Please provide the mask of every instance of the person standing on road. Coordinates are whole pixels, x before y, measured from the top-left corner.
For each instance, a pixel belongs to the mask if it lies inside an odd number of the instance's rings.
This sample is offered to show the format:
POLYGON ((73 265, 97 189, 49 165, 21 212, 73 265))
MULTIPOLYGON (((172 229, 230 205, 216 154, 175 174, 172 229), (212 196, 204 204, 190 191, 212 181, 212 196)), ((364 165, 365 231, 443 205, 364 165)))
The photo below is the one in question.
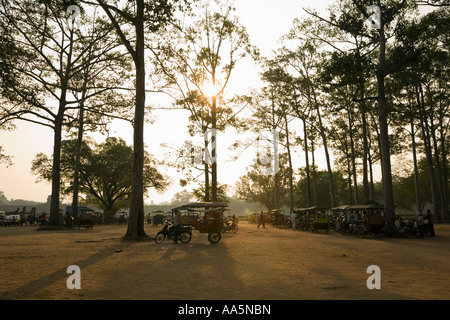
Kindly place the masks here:
POLYGON ((432 222, 431 212, 429 208, 427 211, 426 217, 425 215, 425 220, 427 220, 427 227, 431 236, 431 237, 435 237, 434 226, 432 222))
POLYGON ((261 224, 263 227, 264 229, 265 227, 264 214, 262 210, 260 213, 260 214, 257 216, 258 222, 258 227, 257 225, 258 229, 261 224), (259 215, 259 218, 258 220, 258 217, 259 215))
POLYGON ((290 218, 291 218, 292 228, 295 232, 297 225, 297 214, 296 212, 292 212, 290 218))

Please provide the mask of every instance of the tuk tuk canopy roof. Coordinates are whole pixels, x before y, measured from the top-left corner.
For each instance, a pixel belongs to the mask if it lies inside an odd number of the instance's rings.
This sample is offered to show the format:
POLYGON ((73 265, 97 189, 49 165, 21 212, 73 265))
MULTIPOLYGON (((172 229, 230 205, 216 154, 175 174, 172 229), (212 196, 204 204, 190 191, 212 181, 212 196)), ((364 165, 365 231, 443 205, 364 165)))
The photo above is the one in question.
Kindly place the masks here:
POLYGON ((348 210, 356 210, 373 209, 384 209, 384 206, 379 204, 367 204, 365 205, 351 205, 346 208, 348 210))
POLYGON ((342 205, 340 206, 336 206, 338 207, 331 208, 331 210, 345 210, 352 205, 342 205))
POLYGON ((225 202, 194 202, 196 203, 191 203, 181 206, 181 208, 204 208, 223 207, 228 207, 228 204, 225 202))
POLYGON ((179 210, 187 210, 200 209, 204 209, 207 211, 222 210, 220 209, 227 210, 228 210, 228 206, 227 203, 223 202, 194 202, 196 203, 191 203, 173 208, 172 211, 179 210))
POLYGON ((295 212, 309 211, 318 210, 325 210, 329 209, 328 207, 318 206, 311 206, 313 207, 303 208, 299 208, 292 210, 295 212))

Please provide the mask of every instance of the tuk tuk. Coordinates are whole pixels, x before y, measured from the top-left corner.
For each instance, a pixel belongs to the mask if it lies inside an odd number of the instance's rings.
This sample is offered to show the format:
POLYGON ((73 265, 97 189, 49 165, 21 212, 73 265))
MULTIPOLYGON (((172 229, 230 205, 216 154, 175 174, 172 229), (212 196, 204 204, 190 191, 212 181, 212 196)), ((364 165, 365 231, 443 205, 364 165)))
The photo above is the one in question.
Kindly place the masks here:
POLYGON ((348 218, 353 219, 354 228, 356 232, 360 238, 364 238, 367 234, 371 234, 378 238, 382 237, 384 226, 384 221, 382 211, 383 213, 384 208, 382 205, 376 204, 369 204, 367 205, 352 205, 347 208, 347 212, 348 218))
POLYGON ((166 213, 162 210, 156 210, 152 212, 153 215, 152 222, 154 226, 161 225, 165 224, 164 223, 164 219, 165 215, 163 214, 166 213))
POLYGON ((289 217, 288 217, 284 214, 284 210, 278 209, 272 209, 269 213, 271 217, 271 224, 273 227, 286 228, 289 226, 287 224, 290 222, 289 217))
POLYGON ((312 207, 295 209, 294 212, 297 213, 297 219, 299 223, 299 228, 304 231, 308 230, 311 232, 316 232, 321 229, 328 233, 329 231, 329 216, 327 212, 329 208, 317 206, 312 207))
POLYGON ((308 208, 308 210, 313 217, 311 221, 310 228, 310 232, 317 232, 322 229, 323 231, 324 229, 327 234, 329 231, 329 216, 327 212, 329 208, 323 207, 316 206, 308 208))
POLYGON ((308 208, 298 208, 293 210, 297 215, 297 228, 303 231, 311 230, 310 229, 310 228, 312 217, 310 213, 308 208))
POLYGON ((224 218, 224 212, 229 209, 227 203, 223 202, 199 202, 197 203, 190 203, 177 208, 180 210, 186 210, 187 214, 182 219, 182 224, 189 225, 193 227, 201 233, 208 233, 208 241, 212 244, 217 244, 221 239, 221 231, 223 227, 225 219, 224 218))
POLYGON ((335 207, 334 207, 330 209, 332 222, 331 221, 330 225, 336 232, 340 232, 341 231, 342 223, 347 221, 346 220, 346 209, 351 205, 343 205, 335 207))

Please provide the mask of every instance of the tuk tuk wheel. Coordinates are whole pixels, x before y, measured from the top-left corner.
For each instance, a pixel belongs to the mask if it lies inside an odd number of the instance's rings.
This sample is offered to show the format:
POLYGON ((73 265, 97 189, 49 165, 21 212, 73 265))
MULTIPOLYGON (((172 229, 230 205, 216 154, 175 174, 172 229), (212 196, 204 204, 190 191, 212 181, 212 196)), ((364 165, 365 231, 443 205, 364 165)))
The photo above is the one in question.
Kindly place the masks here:
POLYGON ((180 237, 180 241, 183 243, 187 243, 191 241, 192 235, 188 232, 183 232, 180 237))
POLYGON ((357 229, 357 233, 359 237, 360 238, 364 238, 366 234, 366 232, 364 228, 365 227, 361 227, 361 226, 357 229))
POLYGON ((217 244, 221 239, 221 233, 219 232, 210 232, 208 235, 208 241, 212 244, 217 244))
POLYGON ((155 237, 155 242, 158 244, 162 243, 164 241, 165 237, 164 233, 161 230, 160 233, 159 231, 155 237))

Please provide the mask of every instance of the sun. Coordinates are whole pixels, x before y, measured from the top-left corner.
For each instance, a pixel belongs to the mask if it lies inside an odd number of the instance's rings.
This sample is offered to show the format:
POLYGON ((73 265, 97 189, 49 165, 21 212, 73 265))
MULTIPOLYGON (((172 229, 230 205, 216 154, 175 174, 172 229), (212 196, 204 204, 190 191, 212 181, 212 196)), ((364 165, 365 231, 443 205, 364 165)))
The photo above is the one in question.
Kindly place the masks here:
POLYGON ((205 96, 210 97, 214 97, 218 95, 221 89, 220 88, 217 84, 212 84, 211 82, 207 82, 203 84, 202 88, 202 92, 205 96))

